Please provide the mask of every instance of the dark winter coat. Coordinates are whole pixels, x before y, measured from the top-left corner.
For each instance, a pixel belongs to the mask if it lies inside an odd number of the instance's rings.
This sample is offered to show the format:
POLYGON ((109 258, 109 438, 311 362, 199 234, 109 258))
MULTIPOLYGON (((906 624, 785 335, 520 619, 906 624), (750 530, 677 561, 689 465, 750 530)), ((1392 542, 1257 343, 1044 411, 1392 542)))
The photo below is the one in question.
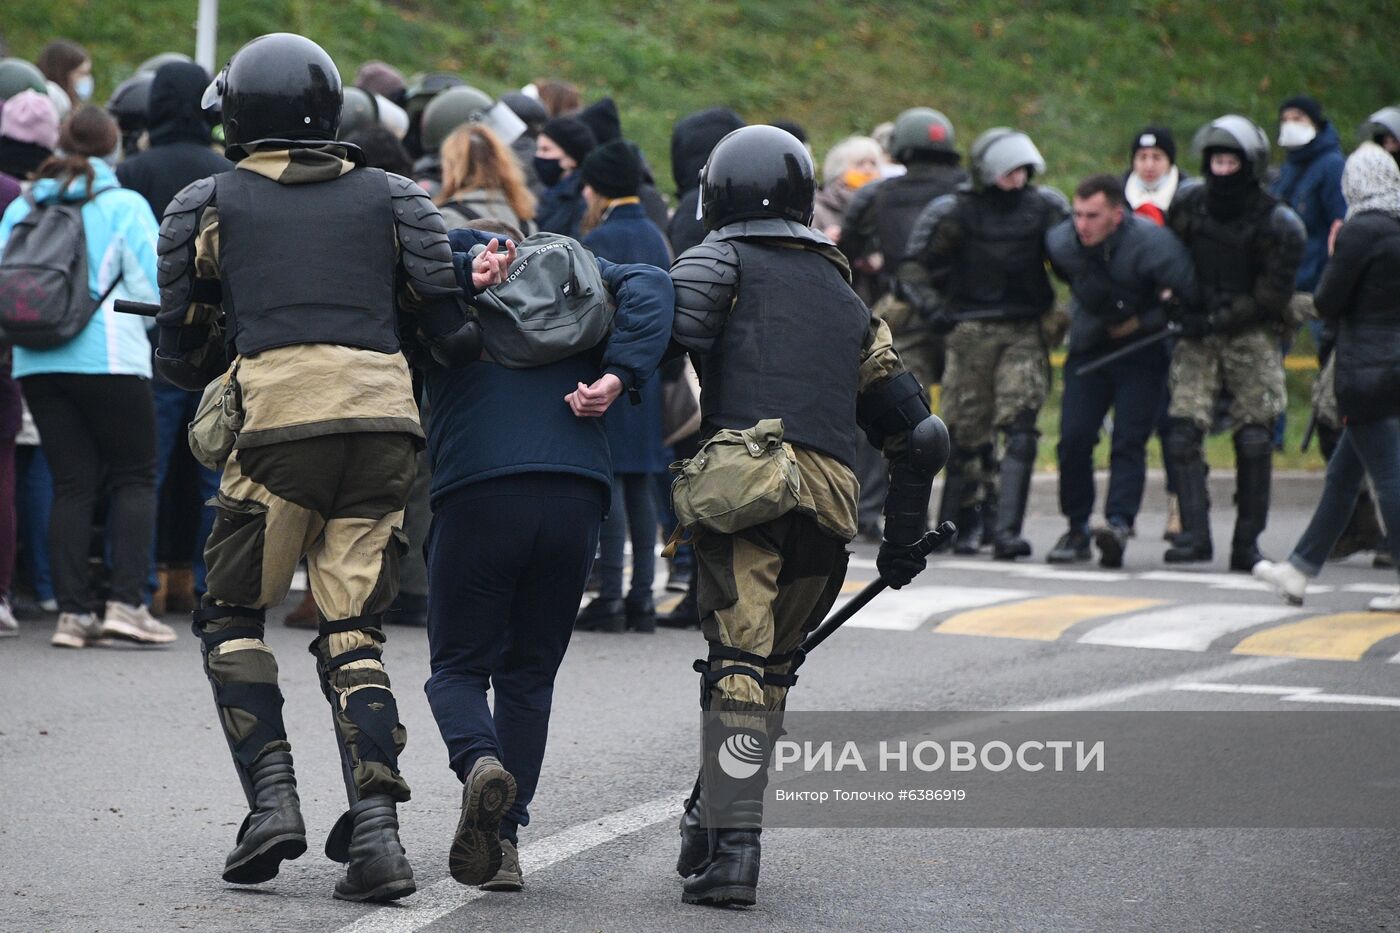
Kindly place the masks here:
POLYGON ((1322 317, 1339 322, 1335 352, 1335 385, 1339 412, 1346 423, 1363 423, 1400 416, 1400 219, 1385 213, 1366 210, 1346 222, 1337 235, 1335 251, 1314 293, 1314 303, 1322 317))
MULTIPOLYGON (((623 398, 609 408, 603 419, 615 473, 659 473, 665 471, 668 463, 662 442, 662 414, 660 377, 654 374, 640 389, 640 403, 633 405, 623 398)), ((670 256, 663 234, 646 215, 641 204, 625 204, 614 207, 602 223, 582 240, 583 245, 601 259, 617 263, 643 263, 667 270, 670 265, 670 256)))
POLYGON ((118 179, 124 187, 137 191, 147 200, 156 216, 161 217, 172 198, 189 184, 202 178, 230 170, 232 163, 211 149, 211 128, 199 103, 208 80, 203 69, 192 63, 172 63, 161 67, 152 81, 148 108, 150 148, 123 161, 116 169, 118 179))
POLYGON ((1307 145, 1290 150, 1270 191, 1298 214, 1307 230, 1307 242, 1302 262, 1297 271, 1295 284, 1298 291, 1313 292, 1328 261, 1327 242, 1333 222, 1346 216, 1346 203, 1342 193, 1341 180, 1345 159, 1335 127, 1328 122, 1307 145))
POLYGON ((578 238, 580 224, 586 211, 586 203, 582 194, 582 173, 575 170, 544 191, 538 203, 535 220, 539 230, 578 238))
POLYGON ((676 185, 678 204, 668 223, 666 230, 673 252, 677 256, 702 241, 707 233, 702 221, 696 218, 699 196, 699 174, 715 145, 728 133, 745 125, 741 117, 728 108, 713 108, 686 115, 674 125, 671 142, 671 159, 673 179, 676 185))

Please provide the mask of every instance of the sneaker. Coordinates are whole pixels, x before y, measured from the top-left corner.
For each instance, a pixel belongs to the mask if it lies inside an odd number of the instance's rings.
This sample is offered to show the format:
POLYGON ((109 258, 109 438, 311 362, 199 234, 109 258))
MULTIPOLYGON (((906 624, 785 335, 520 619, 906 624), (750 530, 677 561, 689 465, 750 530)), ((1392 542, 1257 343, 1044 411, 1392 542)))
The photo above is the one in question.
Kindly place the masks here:
POLYGON ((177 639, 175 631, 152 616, 144 605, 132 606, 122 603, 108 601, 100 632, 103 637, 109 636, 121 638, 145 644, 167 644, 177 639))
POLYGON ((523 876, 520 866, 517 846, 508 839, 502 838, 500 842, 502 853, 501 867, 491 879, 480 886, 484 891, 503 892, 515 892, 523 889, 523 876))
POLYGON ((1400 612, 1400 588, 1396 592, 1388 595, 1376 597, 1369 602, 1369 609, 1372 611, 1383 612, 1400 612))
POLYGON ((1094 531, 1094 541, 1100 552, 1100 566, 1109 569, 1120 569, 1123 565, 1123 557, 1127 542, 1131 534, 1130 530, 1122 525, 1111 523, 1094 531))
POLYGON ((1047 554, 1047 563, 1054 564, 1064 564, 1086 562, 1090 559, 1090 539, 1088 534, 1082 530, 1075 529, 1064 533, 1047 554))
MULTIPOLYGON (((1306 589, 1307 577, 1289 562, 1277 563, 1263 559, 1254 565, 1251 572, 1254 577, 1268 584, 1290 605, 1299 606, 1303 605, 1306 589)), ((1375 600, 1371 608, 1375 608, 1375 600)))
POLYGON ((515 801, 517 789, 515 778, 492 756, 483 756, 475 762, 464 783, 461 816, 449 855, 449 870, 452 877, 463 885, 482 885, 494 879, 502 864, 504 852, 499 833, 501 819, 515 801))
POLYGON ((59 606, 56 597, 38 600, 38 606, 44 613, 53 614, 59 612, 59 606))
POLYGON ((12 637, 18 635, 19 628, 18 623, 6 599, 0 599, 0 637, 12 637))
POLYGON ((101 623, 94 613, 61 613, 58 618, 54 633, 51 639, 51 644, 58 647, 79 648, 85 647, 99 638, 101 623))

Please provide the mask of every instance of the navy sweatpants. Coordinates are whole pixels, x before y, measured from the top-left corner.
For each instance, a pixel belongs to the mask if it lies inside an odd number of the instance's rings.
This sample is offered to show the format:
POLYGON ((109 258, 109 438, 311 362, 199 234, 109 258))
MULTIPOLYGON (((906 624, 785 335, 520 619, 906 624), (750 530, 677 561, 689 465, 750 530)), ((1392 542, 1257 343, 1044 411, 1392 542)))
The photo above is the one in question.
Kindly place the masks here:
POLYGON ((546 744, 555 676, 564 656, 594 556, 608 491, 600 482, 566 474, 536 472, 474 483, 435 502, 428 540, 428 628, 431 674, 424 688, 448 751, 451 767, 463 781, 479 756, 496 756, 518 781, 517 800, 502 822, 501 836, 515 841, 517 828, 528 824, 528 806, 537 787, 546 744), (487 704, 487 687, 494 688, 494 711, 487 704))

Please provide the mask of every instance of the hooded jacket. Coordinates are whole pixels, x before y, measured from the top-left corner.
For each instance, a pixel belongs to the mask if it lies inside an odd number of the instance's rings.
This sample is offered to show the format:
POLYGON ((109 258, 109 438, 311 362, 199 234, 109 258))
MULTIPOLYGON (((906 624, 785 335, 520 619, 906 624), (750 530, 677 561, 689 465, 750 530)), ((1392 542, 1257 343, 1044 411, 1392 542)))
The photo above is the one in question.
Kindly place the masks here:
POLYGON ((1332 224, 1346 215, 1346 202, 1342 194, 1341 180, 1345 159, 1335 127, 1329 121, 1319 131, 1314 139, 1306 145, 1289 150, 1278 177, 1271 187, 1271 192, 1294 210, 1303 222, 1307 232, 1307 240, 1302 262, 1297 270, 1295 284, 1298 291, 1313 292, 1328 261, 1327 242, 1332 224))
MULTIPOLYGON (((88 291, 95 302, 121 274, 121 280, 79 334, 63 346, 42 350, 14 347, 14 377, 51 373, 151 376, 151 361, 144 319, 112 310, 116 299, 158 303, 156 242, 158 230, 155 217, 144 199, 134 192, 121 189, 111 168, 100 159, 91 158, 94 198, 88 199, 87 182, 80 177, 61 189, 59 179, 44 178, 35 182, 29 194, 40 206, 61 200, 74 202, 87 200, 81 209, 87 249, 88 291)), ((31 211, 30 199, 21 197, 11 203, 0 220, 0 256, 16 223, 31 211)))
POLYGON ((1376 145, 1363 145, 1346 163, 1344 183, 1352 212, 1337 235, 1334 253, 1323 274, 1313 298, 1322 318, 1338 323, 1338 338, 1334 353, 1336 389, 1339 413, 1347 423, 1362 423, 1400 416, 1400 171, 1393 159, 1376 145))
POLYGON ((117 168, 117 177, 122 184, 145 197, 156 216, 161 216, 172 198, 189 184, 199 179, 231 169, 233 164, 211 149, 211 129, 199 102, 209 78, 197 64, 178 62, 162 66, 152 80, 149 100, 150 148, 123 161, 117 168))
POLYGON ((678 255, 700 243, 708 233, 697 215, 700 183, 699 174, 714 147, 728 133, 745 125, 744 121, 730 109, 718 107, 686 115, 674 125, 671 141, 671 163, 678 199, 676 210, 671 217, 666 230, 674 254, 678 255))

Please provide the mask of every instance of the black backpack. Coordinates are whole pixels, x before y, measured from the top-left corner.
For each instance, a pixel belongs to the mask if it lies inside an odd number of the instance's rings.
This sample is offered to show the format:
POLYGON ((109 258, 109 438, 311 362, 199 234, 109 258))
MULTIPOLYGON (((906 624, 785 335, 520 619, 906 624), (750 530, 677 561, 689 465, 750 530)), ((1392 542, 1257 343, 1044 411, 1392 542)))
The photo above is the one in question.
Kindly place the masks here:
POLYGON ((89 295, 87 247, 81 208, 87 201, 37 204, 31 195, 26 195, 32 210, 14 225, 0 261, 0 340, 29 349, 51 349, 71 341, 85 327, 122 278, 120 273, 95 303, 89 295))

